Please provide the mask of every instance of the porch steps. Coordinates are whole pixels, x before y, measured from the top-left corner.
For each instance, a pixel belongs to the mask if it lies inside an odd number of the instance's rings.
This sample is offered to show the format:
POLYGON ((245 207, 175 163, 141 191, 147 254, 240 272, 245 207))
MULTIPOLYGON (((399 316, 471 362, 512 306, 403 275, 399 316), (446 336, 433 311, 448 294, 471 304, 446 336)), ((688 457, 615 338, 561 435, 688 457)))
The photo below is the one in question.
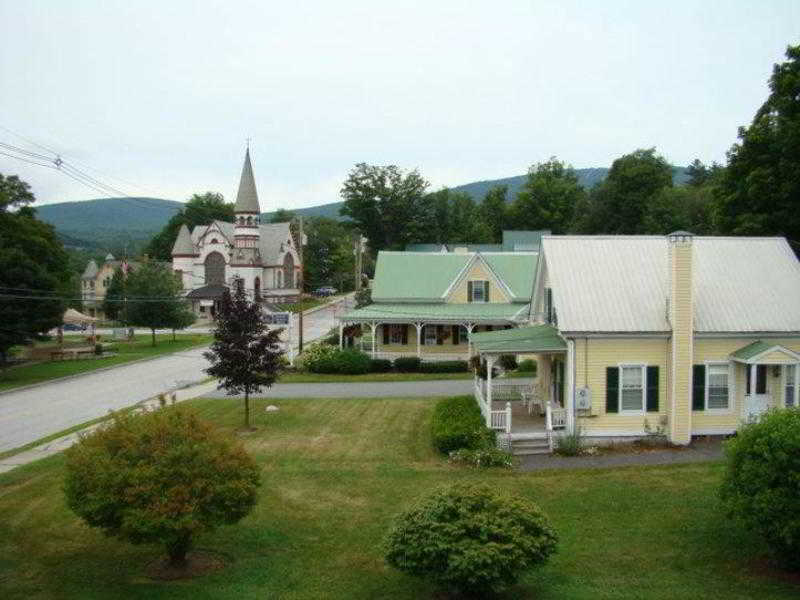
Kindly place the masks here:
POLYGON ((550 454, 551 452, 549 442, 546 438, 535 438, 533 439, 521 439, 511 440, 511 446, 512 454, 516 456, 540 454, 550 454))

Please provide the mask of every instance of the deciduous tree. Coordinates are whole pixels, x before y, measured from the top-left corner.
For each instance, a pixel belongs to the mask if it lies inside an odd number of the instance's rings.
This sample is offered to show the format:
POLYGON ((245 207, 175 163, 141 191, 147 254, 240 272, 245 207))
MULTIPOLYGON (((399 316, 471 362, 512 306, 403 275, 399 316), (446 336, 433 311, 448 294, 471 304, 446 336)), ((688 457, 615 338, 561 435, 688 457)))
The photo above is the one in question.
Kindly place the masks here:
POLYGON ((245 413, 245 427, 250 428, 250 412, 249 399, 251 394, 271 385, 275 382, 282 367, 282 357, 284 353, 279 346, 281 329, 272 329, 267 326, 263 309, 256 303, 250 302, 242 285, 235 284, 233 296, 227 289, 220 302, 217 314, 217 324, 210 350, 204 354, 212 365, 205 371, 210 375, 219 379, 219 386, 227 391, 229 395, 244 393, 245 413))
POLYGON ((537 164, 529 169, 527 180, 517 195, 510 209, 511 217, 515 229, 542 230, 549 230, 557 234, 566 233, 572 223, 575 208, 582 203, 586 193, 580 184, 573 168, 552 157, 546 162, 537 164))

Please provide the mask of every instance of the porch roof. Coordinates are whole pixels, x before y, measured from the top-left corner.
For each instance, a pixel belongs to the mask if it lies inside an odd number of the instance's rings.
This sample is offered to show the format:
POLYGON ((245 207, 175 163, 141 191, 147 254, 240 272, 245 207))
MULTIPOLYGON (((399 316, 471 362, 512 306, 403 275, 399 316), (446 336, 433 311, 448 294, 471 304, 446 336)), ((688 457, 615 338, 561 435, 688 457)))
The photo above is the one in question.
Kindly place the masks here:
POLYGON ((730 355, 732 359, 741 362, 758 362, 759 357, 769 358, 772 352, 776 352, 782 355, 780 362, 796 360, 800 357, 798 354, 780 345, 759 340, 751 343, 737 350, 730 355))
POLYGON ((566 342, 559 334, 557 329, 550 325, 541 324, 513 329, 470 334, 470 340, 479 354, 493 354, 506 353, 515 354, 545 352, 554 352, 566 350, 566 342))
POLYGON ((339 321, 367 322, 365 321, 406 322, 423 321, 427 320, 460 322, 479 321, 504 321, 513 322, 518 315, 527 315, 529 308, 529 304, 483 303, 453 304, 443 303, 428 304, 407 303, 376 303, 351 311, 339 317, 339 321))

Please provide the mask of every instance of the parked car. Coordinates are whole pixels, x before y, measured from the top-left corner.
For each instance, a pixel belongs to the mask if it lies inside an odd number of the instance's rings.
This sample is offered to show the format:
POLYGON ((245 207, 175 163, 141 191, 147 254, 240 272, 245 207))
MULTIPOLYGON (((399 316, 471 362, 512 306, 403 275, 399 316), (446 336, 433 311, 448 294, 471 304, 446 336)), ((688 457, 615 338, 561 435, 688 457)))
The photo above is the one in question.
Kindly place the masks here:
POLYGON ((65 331, 84 331, 86 327, 81 325, 69 323, 62 325, 62 329, 65 331))
POLYGON ((337 294, 337 289, 331 286, 323 286, 315 290, 314 294, 318 296, 331 296, 337 294))

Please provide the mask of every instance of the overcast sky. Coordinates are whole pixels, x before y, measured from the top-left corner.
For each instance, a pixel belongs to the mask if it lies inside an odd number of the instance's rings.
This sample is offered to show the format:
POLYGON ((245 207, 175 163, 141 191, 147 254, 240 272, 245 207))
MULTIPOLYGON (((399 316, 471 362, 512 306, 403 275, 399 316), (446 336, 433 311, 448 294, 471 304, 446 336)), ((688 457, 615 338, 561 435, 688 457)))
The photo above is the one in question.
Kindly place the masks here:
MULTIPOLYGON (((555 155, 577 167, 609 166, 613 159, 637 148, 654 146, 675 165, 695 159, 723 161, 740 125, 747 124, 766 97, 771 65, 782 60, 786 45, 800 43, 800 3, 796 0, 667 2, 561 1, 401 1, 256 2, 0 0, 0 125, 97 171, 85 171, 129 194, 184 200, 196 191, 217 190, 230 200, 235 196, 247 137, 252 137, 251 150, 262 211, 337 202, 339 186, 355 163, 393 164, 418 169, 435 187, 522 174, 531 164, 555 155)), ((41 204, 104 196, 53 171, 0 156, 0 174, 17 173, 31 184, 41 204)), ((43 153, 41 149, 0 128, 0 141, 43 153)))

